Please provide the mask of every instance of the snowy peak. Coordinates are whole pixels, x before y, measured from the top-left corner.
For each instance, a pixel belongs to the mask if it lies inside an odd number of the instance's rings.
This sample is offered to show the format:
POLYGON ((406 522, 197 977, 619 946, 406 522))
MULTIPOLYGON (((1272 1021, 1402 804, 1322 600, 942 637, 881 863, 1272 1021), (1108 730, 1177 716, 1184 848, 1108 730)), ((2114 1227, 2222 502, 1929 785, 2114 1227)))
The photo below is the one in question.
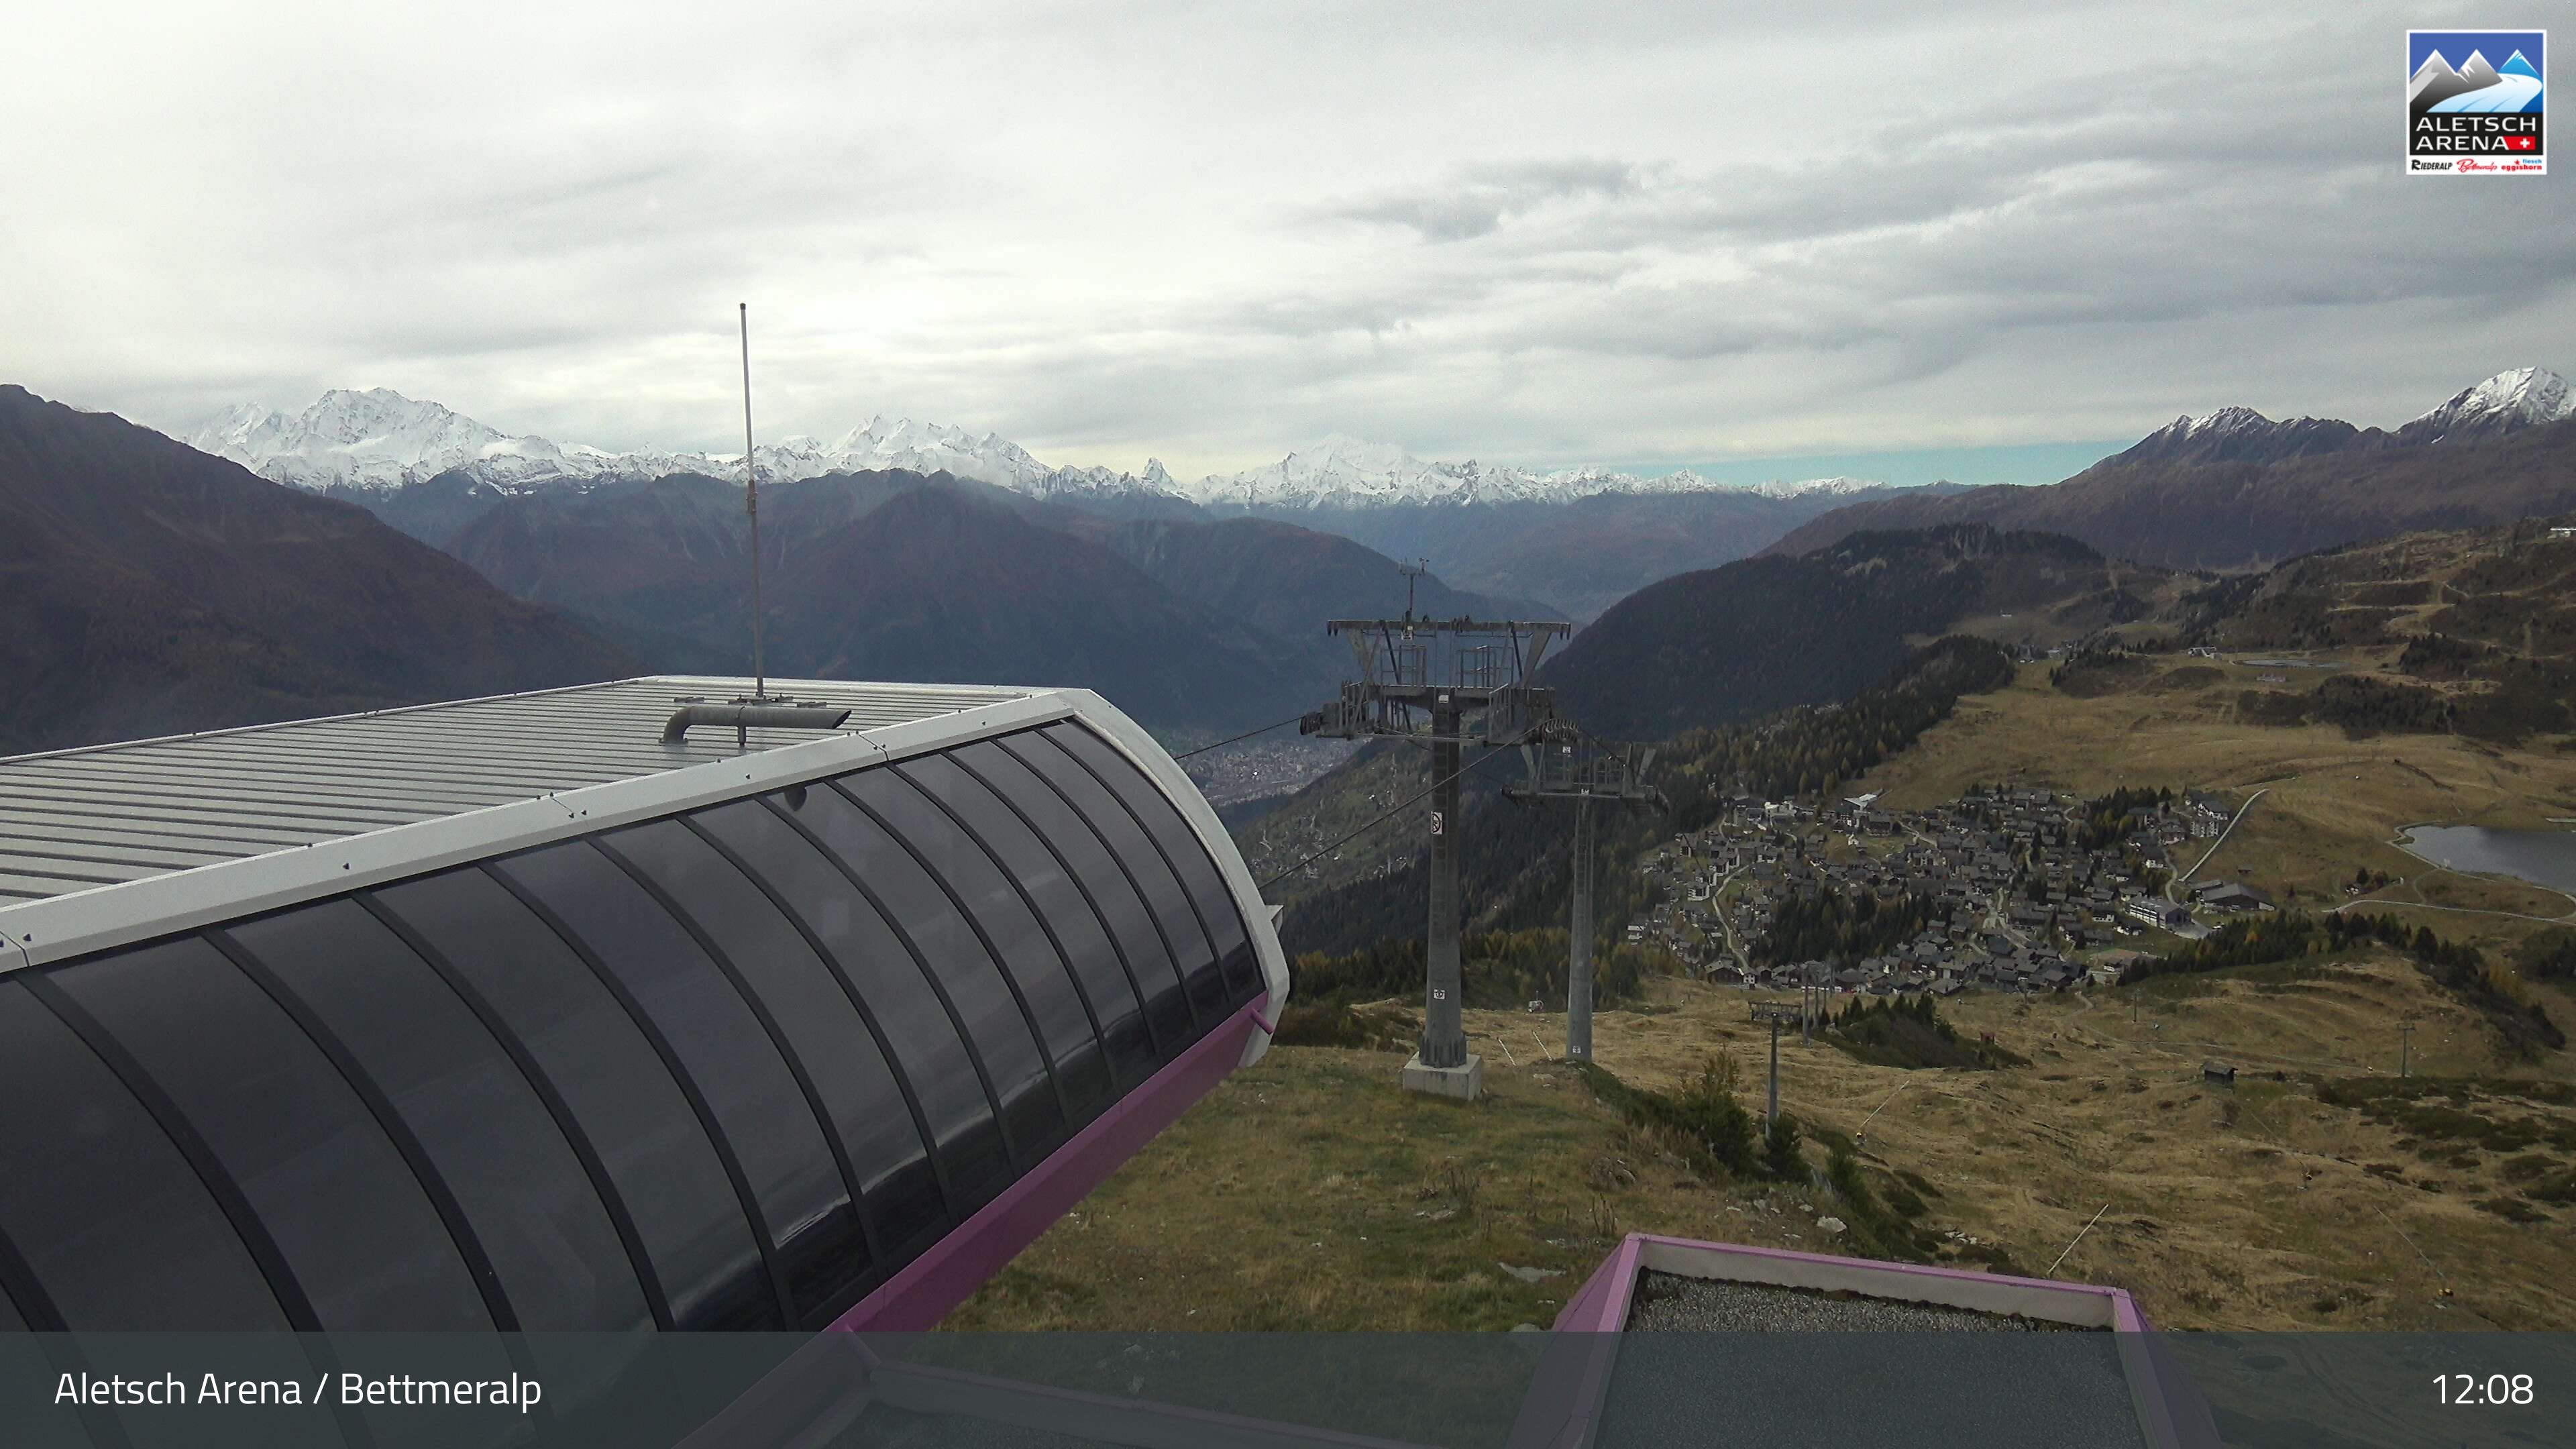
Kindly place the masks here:
POLYGON ((2363 431, 2338 420, 2303 417, 2277 422, 2250 408, 2232 405, 2198 417, 2180 417, 2104 463, 2108 465, 2191 463, 2265 463, 2358 447, 2426 445, 2447 440, 2480 441, 2576 417, 2576 399, 2565 380, 2544 368, 2526 367, 2503 372, 2463 391, 2392 432, 2363 431))
POLYGON ((940 471, 1024 490, 1052 471, 1016 444, 989 432, 979 438, 964 429, 879 416, 825 444, 809 444, 808 454, 818 466, 814 472, 856 469, 904 470, 928 473, 940 471))
POLYGON ((2250 407, 2228 406, 2206 415, 2180 417, 2109 461, 2116 464, 2267 463, 2352 447, 2361 435, 2352 425, 2337 420, 2303 417, 2277 422, 2250 407))
POLYGON ((272 480, 311 488, 343 483, 372 488, 394 487, 453 468, 478 464, 509 477, 560 467, 561 452, 541 438, 512 438, 436 403, 413 400, 389 389, 330 390, 298 414, 283 414, 254 405, 238 407, 220 415, 186 439, 195 448, 230 459, 272 480))
POLYGON ((2563 378, 2543 368, 2525 367, 2500 373, 2458 394, 2403 426, 2394 436, 2403 443, 2485 439, 2576 417, 2576 398, 2563 378))
POLYGON ((1752 485, 1750 491, 1767 497, 1787 499, 1816 495, 1852 495, 1887 489, 1890 485, 1871 480, 1838 476, 1791 482, 1774 481, 1752 485))
MULTIPOLYGON (((1332 433, 1263 467, 1183 483, 1156 458, 1140 473, 1050 465, 998 434, 880 415, 828 439, 794 435, 758 445, 755 460, 762 481, 781 482, 851 471, 943 472, 1046 499, 1178 498, 1221 507, 1317 508, 1522 502, 1565 503, 1602 494, 1665 495, 1738 492, 1771 499, 1856 496, 1888 485, 1844 477, 1733 486, 1684 469, 1649 477, 1595 467, 1539 472, 1515 467, 1417 458, 1401 446, 1332 433)), ((453 471, 507 491, 692 473, 738 482, 745 473, 741 454, 646 450, 619 452, 503 432, 443 406, 383 389, 335 390, 291 415, 251 404, 231 409, 189 434, 184 441, 278 482, 313 489, 393 490, 453 471)))
POLYGON ((1686 469, 1648 478, 1591 466, 1541 473, 1509 466, 1486 466, 1475 460, 1433 461, 1419 459, 1400 447, 1335 434, 1289 454, 1276 463, 1230 475, 1210 475, 1180 490, 1194 501, 1213 506, 1320 509, 1389 506, 1452 506, 1515 502, 1566 503, 1602 494, 1672 495, 1694 493, 1746 493, 1780 500, 1818 493, 1843 495, 1887 488, 1885 484, 1846 478, 1764 483, 1748 487, 1718 482, 1686 469))
MULTIPOLYGON (((334 389, 297 414, 244 404, 219 415, 183 439, 198 450, 225 457, 270 480, 311 489, 392 490, 455 470, 507 490, 692 473, 737 481, 744 475, 741 454, 652 451, 613 452, 582 445, 561 446, 540 436, 511 436, 433 402, 414 400, 387 389, 334 389)), ((998 434, 879 416, 828 441, 794 435, 757 447, 755 462, 763 481, 788 481, 847 471, 902 470, 975 479, 1037 496, 1171 491, 1167 473, 1159 485, 1105 469, 1054 469, 998 434)))

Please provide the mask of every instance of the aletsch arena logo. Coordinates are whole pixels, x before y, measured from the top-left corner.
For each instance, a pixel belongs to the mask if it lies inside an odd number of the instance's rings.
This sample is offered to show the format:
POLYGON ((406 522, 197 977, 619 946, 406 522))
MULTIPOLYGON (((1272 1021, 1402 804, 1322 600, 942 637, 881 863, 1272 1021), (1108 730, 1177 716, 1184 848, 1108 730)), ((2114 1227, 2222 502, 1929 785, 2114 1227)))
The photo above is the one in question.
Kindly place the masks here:
POLYGON ((2408 171, 2420 175, 2542 175, 2546 173, 2543 103, 2545 92, 2545 31, 2408 31, 2408 171))

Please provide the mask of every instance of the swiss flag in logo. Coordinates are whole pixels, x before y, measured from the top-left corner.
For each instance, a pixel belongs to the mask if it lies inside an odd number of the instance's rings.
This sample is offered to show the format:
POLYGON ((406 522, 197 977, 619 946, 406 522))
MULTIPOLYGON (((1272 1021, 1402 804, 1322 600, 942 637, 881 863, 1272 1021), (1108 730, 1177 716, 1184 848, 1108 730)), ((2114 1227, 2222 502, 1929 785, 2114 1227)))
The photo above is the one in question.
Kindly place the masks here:
POLYGON ((2504 139, 2509 150, 2528 151, 2535 149, 2537 144, 2537 139, 2530 136, 2511 136, 2504 139))

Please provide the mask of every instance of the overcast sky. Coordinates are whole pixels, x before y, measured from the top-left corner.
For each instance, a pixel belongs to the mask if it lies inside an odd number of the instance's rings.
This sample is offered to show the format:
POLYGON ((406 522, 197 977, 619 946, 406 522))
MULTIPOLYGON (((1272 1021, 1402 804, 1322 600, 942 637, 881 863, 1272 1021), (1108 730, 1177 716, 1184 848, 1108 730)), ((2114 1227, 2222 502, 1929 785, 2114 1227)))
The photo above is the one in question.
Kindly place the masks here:
POLYGON ((176 431, 237 400, 300 407, 326 386, 386 386, 560 442, 722 448, 739 435, 734 302, 751 303, 762 435, 835 433, 878 412, 1001 431, 1053 462, 1231 471, 1340 430, 1438 457, 1641 466, 2122 438, 2229 402, 2390 426, 2511 365, 2576 370, 2576 163, 2540 181, 2402 175, 2404 30, 2488 23, 2487 5, 1871 2, 1792 21, 1806 6, 1572 3, 1026 3, 222 5, 15 5, 0 224, 0 380, 176 431))

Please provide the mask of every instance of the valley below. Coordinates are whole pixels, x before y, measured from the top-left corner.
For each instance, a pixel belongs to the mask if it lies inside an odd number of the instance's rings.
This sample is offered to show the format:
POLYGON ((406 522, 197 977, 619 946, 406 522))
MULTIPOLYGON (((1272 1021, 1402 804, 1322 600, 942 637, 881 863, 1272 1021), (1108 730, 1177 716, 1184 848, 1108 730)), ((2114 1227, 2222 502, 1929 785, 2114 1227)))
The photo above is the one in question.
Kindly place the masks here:
MULTIPOLYGON (((2559 1289, 2576 1269, 2576 1053, 2513 1051, 2480 1012, 2399 952, 2369 945, 2345 952, 2050 993, 1963 992, 1938 1008, 1963 1037, 1986 1038, 2027 1063, 1990 1070, 1885 1067, 1790 1030, 1780 1043, 1780 1101, 1812 1140, 1845 1139, 1930 1258, 2128 1287, 2159 1326, 2216 1329, 2576 1329, 2576 1308, 2559 1289), (2232 1084, 2203 1081, 2207 1062, 2234 1067, 2232 1084)), ((951 1318, 974 1328, 1506 1327, 1548 1321, 1620 1232, 1642 1231, 1833 1252, 1858 1250, 1823 1218, 1852 1216, 1824 1184, 1707 1172, 1602 1099, 1564 1063, 1561 1011, 1469 1010, 1470 1043, 1486 1062, 1488 1099, 1467 1108, 1399 1092, 1394 1076, 1419 1001, 1401 997, 1351 1008, 1385 1032, 1380 1048, 1283 1045, 1196 1108, 951 1318)), ((2576 813, 2576 754, 2555 738, 2513 750, 2451 735, 2351 738, 2332 726, 2283 727, 2231 719, 2240 664, 2175 655, 2115 694, 2069 695, 2033 662, 1856 783, 1892 808, 1933 804, 1998 779, 2084 792, 2184 783, 2262 794, 2205 869, 2250 880, 2298 909, 2385 912, 2506 962, 2532 934, 2576 921, 2576 899, 2428 865, 2392 845, 2401 825, 2427 819, 2528 827, 2576 813), (2362 868, 2389 876, 2364 896, 2343 889, 2362 868)), ((1667 973, 1596 1016, 1596 1062, 1623 1083, 1670 1092, 1722 1059, 1745 1106, 1759 1113, 1770 1035, 1748 1012, 1765 995, 1667 973)), ((2508 988, 2576 1030, 2570 982, 2516 980, 2508 988)))

